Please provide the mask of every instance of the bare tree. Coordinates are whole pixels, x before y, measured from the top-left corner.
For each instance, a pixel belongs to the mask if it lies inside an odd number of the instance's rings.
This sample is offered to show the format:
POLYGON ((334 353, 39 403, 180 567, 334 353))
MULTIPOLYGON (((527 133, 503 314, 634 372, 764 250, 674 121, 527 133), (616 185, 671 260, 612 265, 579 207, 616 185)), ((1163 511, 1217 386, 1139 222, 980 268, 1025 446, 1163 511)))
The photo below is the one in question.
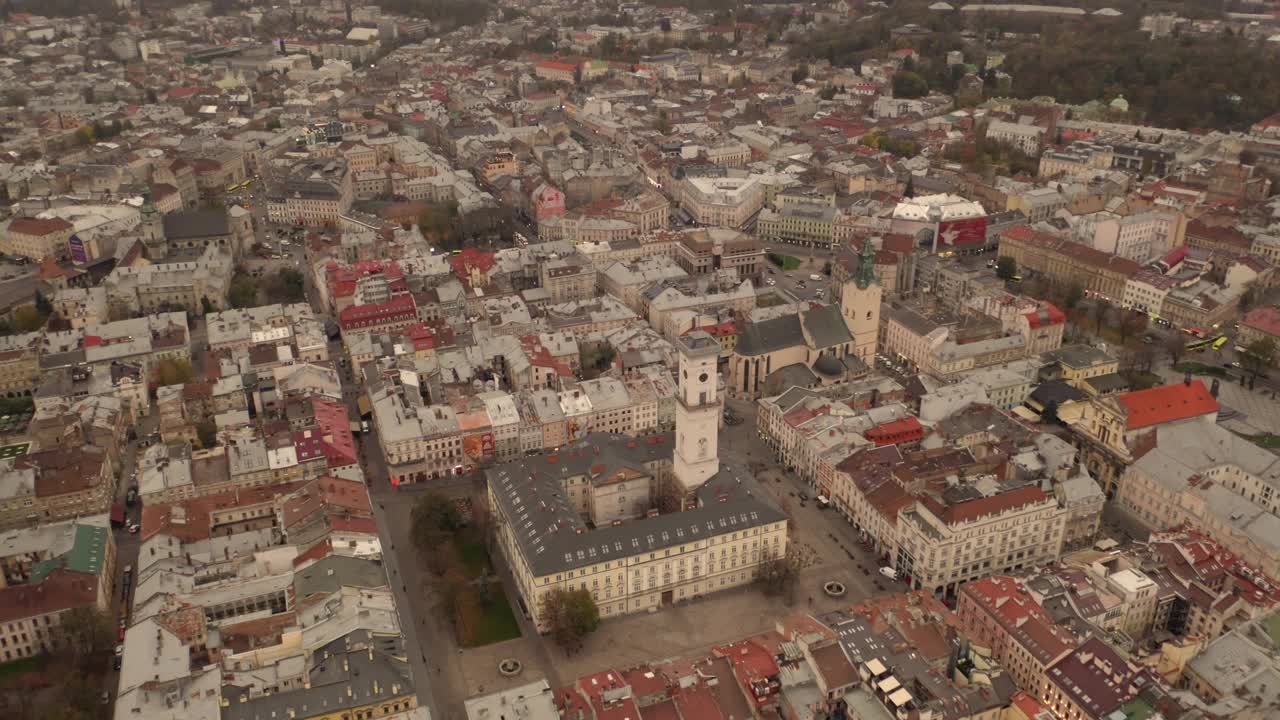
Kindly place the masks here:
POLYGON ((1182 339, 1176 335, 1172 335, 1165 339, 1163 346, 1170 359, 1171 364, 1177 364, 1184 356, 1186 352, 1186 346, 1182 339))

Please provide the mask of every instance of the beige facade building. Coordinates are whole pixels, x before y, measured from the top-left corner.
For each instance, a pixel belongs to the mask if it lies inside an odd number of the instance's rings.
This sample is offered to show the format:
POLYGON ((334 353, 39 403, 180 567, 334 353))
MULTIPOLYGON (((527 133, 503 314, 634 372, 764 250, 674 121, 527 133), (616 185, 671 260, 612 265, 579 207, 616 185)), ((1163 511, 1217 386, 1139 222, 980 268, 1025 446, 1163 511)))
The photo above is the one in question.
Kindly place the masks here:
POLYGON ((698 224, 734 228, 742 228, 764 205, 764 188, 755 178, 728 178, 696 177, 684 179, 681 183, 680 205, 698 224))
POLYGON ((656 610, 715 592, 750 584, 763 563, 787 553, 786 515, 766 501, 749 472, 720 468, 715 441, 720 406, 715 390, 716 341, 702 333, 682 339, 675 437, 593 434, 564 446, 551 455, 499 466, 488 472, 488 497, 501 547, 509 563, 521 597, 540 631, 549 630, 545 604, 552 591, 582 589, 592 593, 602 617, 656 610), (530 513, 538 513, 538 521, 530 522, 530 513))
POLYGON ((74 230, 74 226, 66 220, 59 218, 44 219, 29 217, 17 217, 10 221, 0 237, 0 248, 5 254, 24 257, 37 262, 47 257, 62 258, 69 257, 70 252, 68 242, 74 230))

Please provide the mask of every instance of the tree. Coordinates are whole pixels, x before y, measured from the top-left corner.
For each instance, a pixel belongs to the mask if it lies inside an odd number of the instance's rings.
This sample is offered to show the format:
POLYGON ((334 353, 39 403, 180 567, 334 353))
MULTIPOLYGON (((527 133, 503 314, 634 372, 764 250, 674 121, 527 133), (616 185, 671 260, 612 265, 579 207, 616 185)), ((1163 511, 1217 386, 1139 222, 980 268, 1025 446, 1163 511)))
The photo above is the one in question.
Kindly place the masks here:
POLYGON ((795 599, 795 591, 799 578, 799 568, 795 560, 787 556, 764 560, 759 567, 756 577, 756 581, 766 595, 782 597, 789 606, 795 599))
POLYGON ((1109 304, 1101 300, 1096 300, 1091 309, 1095 327, 1095 333, 1101 333, 1101 327, 1106 320, 1112 309, 1109 304))
POLYGON ((1128 311, 1120 310, 1121 316, 1118 324, 1118 328, 1120 343, 1124 344, 1128 338, 1140 334, 1147 328, 1149 320, 1145 313, 1138 311, 1128 311))
POLYGON ((304 277, 301 272, 290 268, 285 268, 267 278, 263 289, 269 301, 279 303, 293 303, 305 300, 304 277))
POLYGON ((1063 300, 1064 307, 1068 310, 1073 310, 1078 307, 1083 297, 1083 289, 1078 284, 1072 284, 1067 290, 1063 300))
POLYGON ((211 418, 196 425, 196 434, 201 447, 205 449, 209 449, 215 447, 217 438, 217 432, 216 425, 211 418))
POLYGON ((44 319, 34 305, 24 305, 14 310, 12 324, 14 329, 20 332, 32 332, 42 327, 44 323, 44 319))
POLYGON ((670 133, 672 128, 667 111, 664 109, 658 112, 655 123, 654 128, 659 134, 665 135, 670 133))
POLYGON ((911 71, 898 71, 892 78, 893 97, 910 99, 922 97, 928 93, 928 83, 918 74, 911 71))
POLYGON ((903 195, 907 198, 915 198, 914 179, 914 174, 908 176, 904 189, 903 195))
POLYGON ((996 270, 997 277, 1003 280, 1011 280, 1017 273, 1017 266, 1016 259, 1010 256, 1001 256, 997 259, 996 270))
POLYGON ((830 276, 832 273, 832 265, 831 261, 825 261, 822 270, 823 275, 830 276))
POLYGON ((1171 335, 1165 338, 1163 346, 1170 359, 1170 364, 1177 364, 1186 353, 1186 346, 1182 339, 1176 335, 1171 335))
POLYGON ((1056 400, 1049 400, 1045 405, 1041 415, 1041 422, 1048 424, 1056 424, 1061 423, 1058 414, 1058 404, 1056 400))
POLYGON ((244 308, 253 307, 258 304, 258 288, 250 278, 240 275, 232 280, 228 296, 228 301, 232 308, 244 308))
POLYGON ((52 313, 53 309, 52 305, 45 295, 38 289, 35 294, 34 302, 35 308, 40 314, 46 316, 52 313))
POLYGON ((416 502, 411 513, 412 534, 417 545, 417 538, 430 536, 432 531, 448 533, 454 532, 462 526, 463 518, 455 503, 441 492, 433 490, 426 493, 416 502))
POLYGON ((215 312, 215 308, 213 304, 208 297, 201 297, 201 305, 203 314, 207 315, 211 313, 215 312))
POLYGON ((598 628, 600 619, 599 610, 591 593, 582 587, 569 590, 555 589, 546 595, 543 602, 543 616, 556 643, 566 650, 574 650, 580 648, 583 640, 598 628))
POLYGON ((791 80, 793 84, 799 84, 808 78, 810 71, 808 65, 802 63, 794 70, 791 76, 791 80))
POLYGON ((1253 283, 1250 283, 1241 295, 1238 301, 1238 308, 1241 313, 1247 313, 1257 303, 1257 294, 1253 283))
POLYGON ((181 359, 167 358, 160 361, 154 367, 154 377, 158 386, 166 386, 190 383, 194 376, 193 369, 189 361, 181 359))
POLYGON ((63 613, 56 627, 53 644, 60 650, 77 659, 85 658, 110 649, 112 641, 112 629, 110 619, 102 612, 91 606, 82 606, 72 608, 63 613))
POLYGON ((1242 366, 1256 378, 1259 374, 1263 374, 1269 368, 1273 366, 1276 358, 1276 342, 1270 338, 1263 338, 1249 343, 1239 357, 1242 366))

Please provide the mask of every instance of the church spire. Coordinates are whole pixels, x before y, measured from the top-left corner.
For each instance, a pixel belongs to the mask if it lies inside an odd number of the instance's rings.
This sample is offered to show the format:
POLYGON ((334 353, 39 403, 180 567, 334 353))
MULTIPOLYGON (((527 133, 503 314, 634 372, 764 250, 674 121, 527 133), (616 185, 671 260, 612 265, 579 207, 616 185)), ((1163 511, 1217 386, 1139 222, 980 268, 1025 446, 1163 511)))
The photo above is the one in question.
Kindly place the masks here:
POLYGON ((877 281, 874 268, 874 251, 870 238, 865 238, 863 242, 862 250, 860 254, 859 264, 853 278, 856 284, 859 289, 865 289, 877 281))

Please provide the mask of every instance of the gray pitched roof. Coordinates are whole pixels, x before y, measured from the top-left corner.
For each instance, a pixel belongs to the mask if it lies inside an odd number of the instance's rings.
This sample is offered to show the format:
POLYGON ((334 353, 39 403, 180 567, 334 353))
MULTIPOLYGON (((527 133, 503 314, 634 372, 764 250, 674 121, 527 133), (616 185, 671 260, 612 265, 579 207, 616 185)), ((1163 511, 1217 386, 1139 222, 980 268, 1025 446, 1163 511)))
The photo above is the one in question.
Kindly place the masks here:
POLYGON ((294 579, 295 597, 300 600, 316 594, 329 594, 337 591, 343 586, 371 588, 383 587, 387 585, 386 573, 381 565, 370 560, 338 555, 330 555, 296 573, 294 579))
POLYGON ((801 317, 803 326, 815 349, 823 349, 851 342, 852 338, 842 314, 840 306, 832 304, 802 313, 801 317))
POLYGON ((163 219, 164 236, 167 240, 201 238, 231 234, 227 211, 219 209, 201 210, 180 211, 166 214, 163 219))
POLYGON ((486 472, 488 484, 497 500, 499 515, 510 524, 521 551, 535 575, 541 576, 716 536, 785 520, 785 515, 770 503, 745 467, 724 467, 697 492, 698 508, 596 528, 590 527, 563 495, 562 479, 582 475, 601 477, 620 466, 637 467, 669 459, 675 443, 666 435, 634 437, 594 432, 551 455, 523 459, 492 468, 486 472))
POLYGON ((750 356, 765 354, 804 343, 804 335, 798 315, 787 315, 759 322, 745 323, 734 351, 739 355, 750 356))
POLYGON ((298 720, 335 713, 345 708, 362 707, 414 694, 409 666, 403 658, 406 653, 398 636, 373 635, 365 630, 357 630, 333 641, 313 654, 308 672, 308 687, 250 697, 250 688, 235 685, 231 680, 221 691, 226 704, 222 707, 222 720, 281 720, 288 717, 298 720))

